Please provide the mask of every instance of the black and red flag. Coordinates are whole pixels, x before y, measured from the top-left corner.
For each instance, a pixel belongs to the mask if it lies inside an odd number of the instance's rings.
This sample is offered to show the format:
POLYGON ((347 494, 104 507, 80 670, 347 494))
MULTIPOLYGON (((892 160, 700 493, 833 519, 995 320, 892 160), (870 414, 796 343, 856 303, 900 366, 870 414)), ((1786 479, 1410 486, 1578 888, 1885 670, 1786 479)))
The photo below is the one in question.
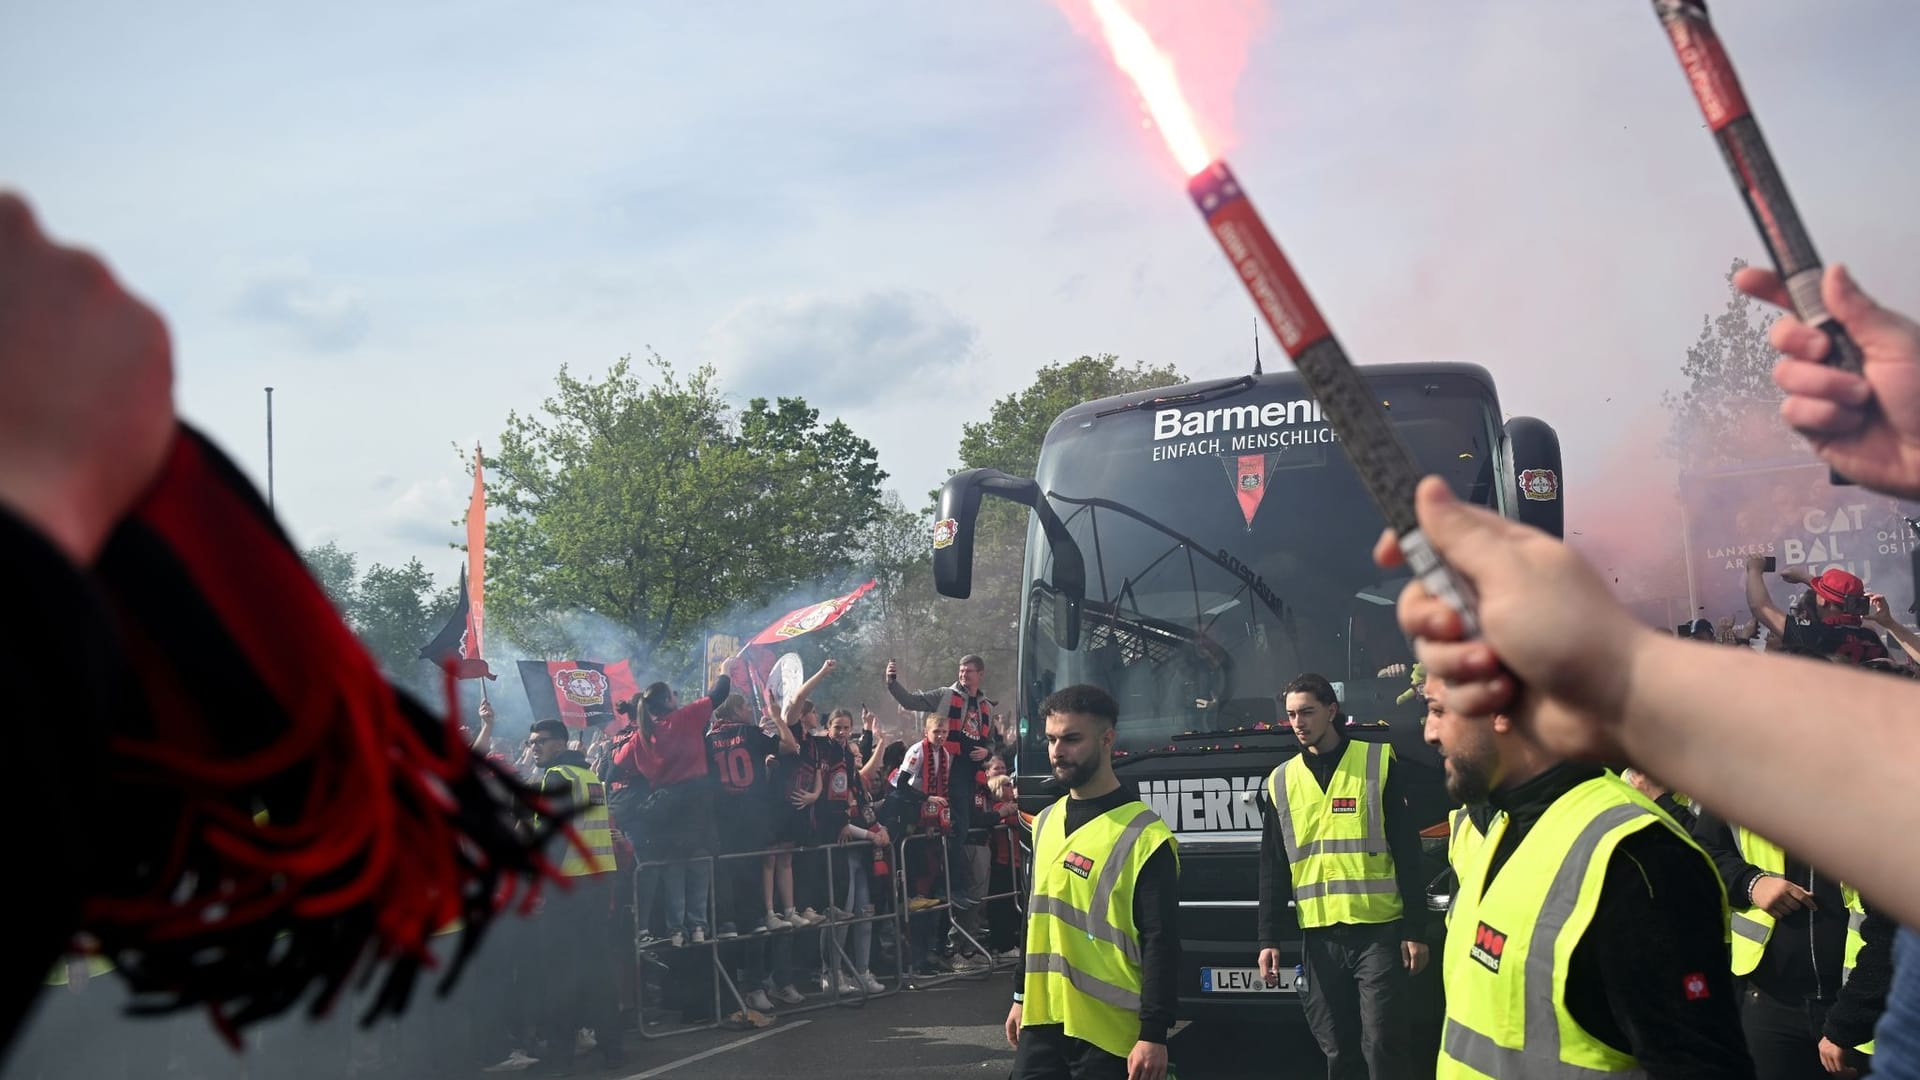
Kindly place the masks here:
POLYGON ((467 572, 463 569, 460 579, 457 603, 446 624, 421 651, 421 657, 431 661, 457 679, 498 678, 479 655, 479 634, 469 593, 467 572))
POLYGON ((573 728, 606 726, 616 720, 615 703, 638 695, 639 689, 628 660, 610 664, 577 660, 524 660, 518 662, 519 671, 535 720, 558 720, 573 728))

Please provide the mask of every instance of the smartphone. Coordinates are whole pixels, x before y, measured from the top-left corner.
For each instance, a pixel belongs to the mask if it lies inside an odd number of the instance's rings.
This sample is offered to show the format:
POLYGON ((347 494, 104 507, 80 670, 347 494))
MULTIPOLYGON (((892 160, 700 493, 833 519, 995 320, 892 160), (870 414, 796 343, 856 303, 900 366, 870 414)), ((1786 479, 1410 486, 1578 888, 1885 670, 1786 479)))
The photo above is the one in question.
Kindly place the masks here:
POLYGON ((1764 560, 1763 570, 1767 573, 1777 573, 1777 562, 1775 556, 1767 556, 1764 560))

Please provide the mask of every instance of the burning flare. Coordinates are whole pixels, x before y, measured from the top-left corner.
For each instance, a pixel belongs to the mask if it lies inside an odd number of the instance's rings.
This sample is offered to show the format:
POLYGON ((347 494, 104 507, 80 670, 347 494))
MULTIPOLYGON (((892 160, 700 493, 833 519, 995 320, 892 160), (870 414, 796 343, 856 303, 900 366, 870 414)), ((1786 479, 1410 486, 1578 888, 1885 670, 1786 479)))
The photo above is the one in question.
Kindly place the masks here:
POLYGON ((1176 160, 1190 178, 1204 171, 1212 160, 1180 88, 1171 60, 1157 48, 1143 26, 1128 13, 1118 0, 1090 0, 1118 66, 1133 80, 1176 160))

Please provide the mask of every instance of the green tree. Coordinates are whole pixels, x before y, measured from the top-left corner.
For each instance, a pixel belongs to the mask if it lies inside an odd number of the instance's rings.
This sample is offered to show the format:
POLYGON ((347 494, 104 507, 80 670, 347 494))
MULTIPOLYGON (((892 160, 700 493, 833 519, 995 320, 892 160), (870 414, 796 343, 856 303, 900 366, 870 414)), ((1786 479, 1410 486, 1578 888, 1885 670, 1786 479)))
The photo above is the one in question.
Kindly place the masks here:
POLYGON ((648 657, 655 671, 685 666, 714 615, 770 602, 799 585, 845 578, 865 527, 879 514, 881 472, 872 446, 840 421, 822 425, 818 413, 799 398, 754 399, 739 411, 726 404, 708 366, 683 376, 655 354, 644 361, 645 382, 624 357, 600 380, 576 378, 561 368, 554 393, 535 415, 510 414, 496 456, 487 459, 489 504, 502 513, 489 523, 489 623, 530 650, 558 653, 572 647, 566 624, 582 613, 623 627, 635 655, 648 657))
POLYGON ((1728 292, 1726 304, 1717 316, 1704 316, 1696 342, 1687 349, 1681 369, 1689 384, 1680 394, 1662 395, 1672 420, 1666 445, 1685 471, 1708 469, 1801 452, 1803 447, 1777 415, 1782 396, 1771 378, 1779 354, 1768 341, 1767 332, 1777 314, 1734 288, 1731 279, 1746 264, 1736 258, 1727 274, 1728 292))
POLYGON ((352 553, 341 549, 336 542, 331 541, 318 547, 309 549, 304 553, 305 561, 337 610, 351 623, 354 616, 357 602, 356 582, 357 576, 357 557, 352 553))
POLYGON ((346 622, 390 678, 430 701, 437 700, 439 681, 431 665, 419 657, 419 651, 448 618, 457 600, 457 586, 439 590, 418 557, 397 568, 373 562, 363 573, 357 572, 358 557, 331 542, 305 551, 304 558, 346 622))
POLYGON ((1138 363, 1124 367, 1112 353, 1049 364, 1038 371, 1032 384, 995 402, 986 421, 963 424, 959 452, 962 468, 993 468, 1020 476, 1032 476, 1036 470, 1040 448, 1047 430, 1060 413, 1077 404, 1112 396, 1175 385, 1187 380, 1173 365, 1147 367, 1138 363))

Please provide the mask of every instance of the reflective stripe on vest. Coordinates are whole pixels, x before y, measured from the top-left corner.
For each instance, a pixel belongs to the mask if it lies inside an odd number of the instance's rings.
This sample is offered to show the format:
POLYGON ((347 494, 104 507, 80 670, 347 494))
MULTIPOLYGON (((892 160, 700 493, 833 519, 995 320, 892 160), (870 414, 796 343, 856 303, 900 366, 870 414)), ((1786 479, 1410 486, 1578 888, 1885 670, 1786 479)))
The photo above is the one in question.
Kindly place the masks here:
POLYGON ((1170 828, 1141 802, 1131 800, 1081 825, 1069 837, 1059 801, 1039 812, 1033 823, 1033 886, 1027 919, 1023 1025, 1060 1024, 1068 1034, 1124 1058, 1138 1040, 1142 984, 1141 952, 1133 916, 1134 887, 1145 864, 1163 844, 1178 849, 1170 828))
POLYGON ((1383 790, 1393 757, 1387 745, 1350 739, 1323 792, 1304 761, 1304 753, 1272 771, 1265 786, 1276 816, 1287 857, 1299 924, 1304 928, 1389 922, 1404 915, 1396 874, 1386 839, 1383 790), (1344 812, 1335 812, 1339 803, 1349 804, 1344 812))
POLYGON ((604 785, 596 774, 581 766, 564 764, 548 767, 546 775, 558 774, 569 783, 571 791, 571 807, 576 808, 569 821, 579 843, 562 838, 562 855, 559 872, 562 876, 579 877, 611 872, 616 868, 610 816, 607 806, 604 785))
POLYGON ((1447 1015, 1437 1076, 1578 1078, 1646 1074, 1630 1056, 1592 1037, 1566 1014, 1560 956, 1571 956, 1597 908, 1608 862, 1620 839, 1646 828, 1664 828, 1696 851, 1708 868, 1712 861, 1658 808, 1609 773, 1577 786, 1557 800, 1517 845, 1490 887, 1485 880, 1507 820, 1496 817, 1485 839, 1459 871, 1461 878, 1443 957, 1447 1015))
MULTIPOLYGON (((1843 961, 1842 986, 1850 979, 1856 966, 1859 953, 1865 945, 1865 939, 1861 931, 1867 917, 1863 901, 1857 891, 1843 884, 1843 897, 1849 912, 1848 929, 1843 961)), ((1870 1056, 1874 1054, 1875 1041, 1870 1040, 1855 1047, 1858 1052, 1870 1056)))

